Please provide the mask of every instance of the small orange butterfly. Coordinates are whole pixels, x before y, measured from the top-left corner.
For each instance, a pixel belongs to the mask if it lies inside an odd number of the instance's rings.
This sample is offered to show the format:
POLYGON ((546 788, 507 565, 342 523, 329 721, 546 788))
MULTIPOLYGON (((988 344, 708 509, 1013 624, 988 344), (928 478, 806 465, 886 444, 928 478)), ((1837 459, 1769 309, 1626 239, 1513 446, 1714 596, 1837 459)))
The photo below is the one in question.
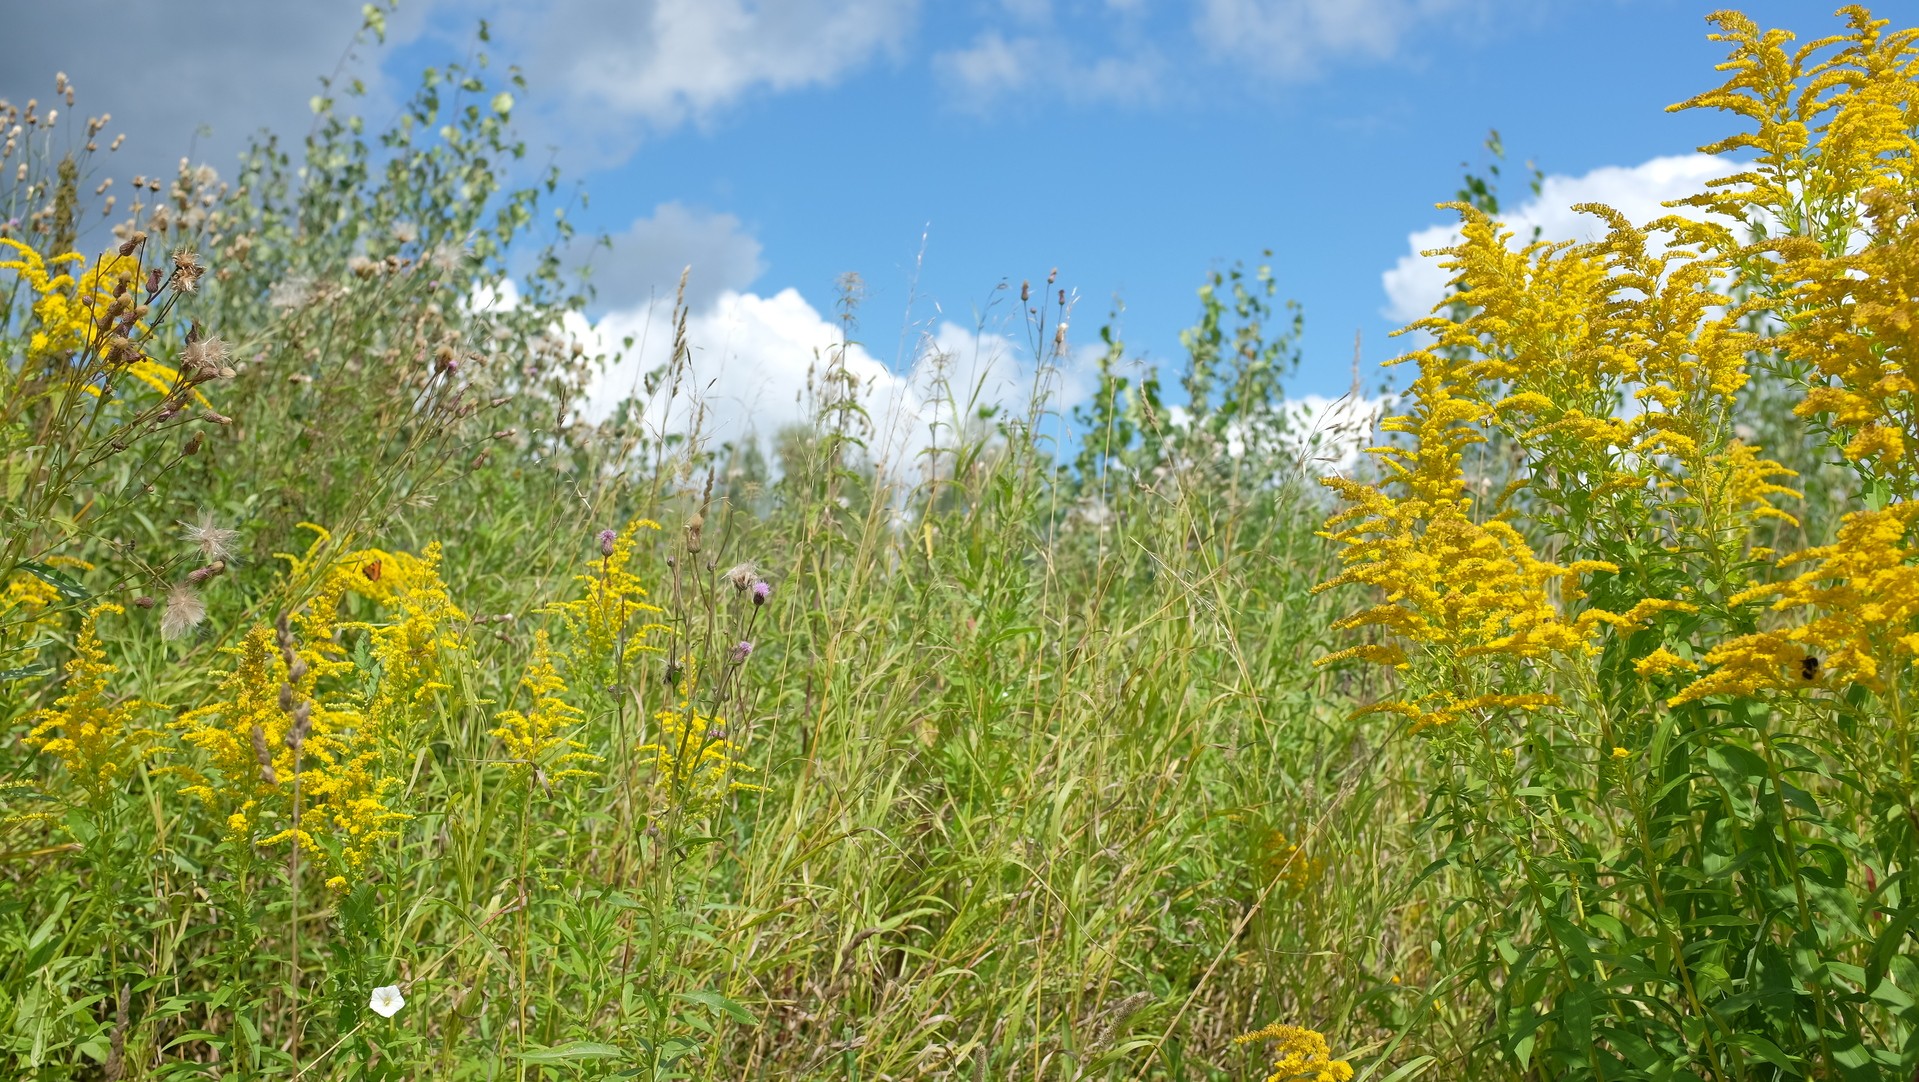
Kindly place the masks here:
POLYGON ((361 570, 367 579, 376 582, 380 580, 382 571, 381 563, 377 558, 364 566, 361 570))

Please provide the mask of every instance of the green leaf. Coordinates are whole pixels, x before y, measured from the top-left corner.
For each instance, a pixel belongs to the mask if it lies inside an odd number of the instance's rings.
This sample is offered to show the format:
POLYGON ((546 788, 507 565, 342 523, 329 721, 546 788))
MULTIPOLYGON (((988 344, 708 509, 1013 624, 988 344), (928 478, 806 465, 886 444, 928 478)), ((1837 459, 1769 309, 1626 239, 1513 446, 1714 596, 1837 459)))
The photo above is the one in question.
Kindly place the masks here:
POLYGON ((1422 1055, 1402 1065, 1391 1074, 1385 1077, 1381 1082, 1406 1082, 1424 1073, 1427 1068, 1438 1062, 1436 1057, 1429 1055, 1422 1055))
POLYGON ((623 1057, 626 1053, 618 1047, 610 1044, 582 1041, 573 1041, 548 1048, 519 1053, 517 1057, 526 1062, 543 1063, 582 1059, 623 1057))
POLYGON ((1722 782, 1727 781, 1729 776, 1754 781, 1766 778, 1768 773, 1764 760, 1748 749, 1734 745, 1720 745, 1710 749, 1707 756, 1708 762, 1721 777, 1722 782))
POLYGON ((1868 992, 1873 991, 1883 980, 1894 956, 1904 943, 1915 913, 1913 907, 1902 907, 1883 931, 1875 944, 1866 969, 1865 987, 1868 992))
POLYGON ((50 673, 55 670, 55 666, 48 662, 38 662, 30 665, 3 670, 0 670, 0 682, 6 682, 50 673))
POLYGON ((75 602, 87 600, 91 596, 85 588, 67 574, 41 561, 24 561, 19 567, 52 586, 68 601, 75 602))
POLYGON ((715 991, 705 990, 695 992, 677 993, 675 997, 688 1001, 702 1004, 718 1012, 724 1013, 743 1025, 753 1026, 758 1024, 756 1018, 740 1004, 715 991))
POLYGON ((1795 1061, 1776 1045, 1765 1037, 1749 1033, 1740 1033, 1732 1036, 1728 1039, 1730 1043, 1787 1072, 1794 1077, 1800 1077, 1802 1073, 1795 1061))

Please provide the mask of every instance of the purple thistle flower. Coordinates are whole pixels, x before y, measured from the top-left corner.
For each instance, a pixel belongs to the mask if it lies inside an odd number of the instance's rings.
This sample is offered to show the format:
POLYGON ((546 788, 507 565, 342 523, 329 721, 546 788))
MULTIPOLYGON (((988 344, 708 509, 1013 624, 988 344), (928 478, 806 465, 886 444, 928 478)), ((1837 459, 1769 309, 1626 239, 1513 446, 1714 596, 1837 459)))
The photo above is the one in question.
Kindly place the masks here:
POLYGON ((599 550, 603 556, 610 557, 615 550, 616 532, 611 529, 603 529, 598 535, 599 550))
POLYGON ((754 604, 757 606, 765 604, 769 598, 772 591, 771 584, 762 579, 754 583, 751 589, 754 604))
POLYGON ((731 653, 731 659, 734 664, 742 663, 749 657, 753 650, 753 644, 749 641, 740 641, 733 649, 731 653))

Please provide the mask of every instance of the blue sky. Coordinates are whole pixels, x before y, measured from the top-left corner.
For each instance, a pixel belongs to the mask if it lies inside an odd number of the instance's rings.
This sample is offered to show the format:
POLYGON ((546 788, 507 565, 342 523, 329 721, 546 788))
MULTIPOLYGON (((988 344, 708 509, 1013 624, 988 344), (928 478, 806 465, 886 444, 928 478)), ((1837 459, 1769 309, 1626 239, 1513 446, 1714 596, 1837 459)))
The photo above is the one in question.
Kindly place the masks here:
MULTIPOLYGON (((1270 250, 1282 294, 1303 303, 1307 330, 1299 393, 1336 394, 1347 386, 1356 329, 1368 370, 1397 351, 1387 336, 1431 282, 1407 271, 1393 297, 1384 278, 1445 215, 1431 205, 1452 195, 1491 127, 1505 137, 1508 205, 1524 203, 1527 158, 1555 178, 1547 193, 1563 202, 1598 196, 1649 209, 1699 179, 1701 166, 1646 167, 1725 134, 1733 118, 1663 108, 1715 83, 1723 48, 1706 40, 1709 4, 1650 0, 762 0, 436 0, 401 4, 386 51, 371 55, 388 93, 404 92, 420 67, 466 50, 477 18, 492 21, 496 59, 524 65, 532 84, 515 117, 535 148, 549 147, 592 196, 581 226, 615 236, 595 317, 629 329, 659 315, 645 303, 691 261, 710 354, 737 384, 786 395, 798 369, 772 354, 808 353, 806 311, 829 317, 839 274, 856 270, 866 283, 860 331, 875 365, 907 369, 921 333, 953 344, 1002 281, 1041 280, 1053 266, 1078 296, 1071 338, 1090 344, 1116 298, 1126 306, 1121 333, 1137 353, 1170 363, 1205 271, 1270 250)), ((213 117, 215 153, 255 123, 298 123, 311 76, 333 65, 359 6, 320 4, 299 16, 264 6, 204 0, 208 18, 189 21, 197 48, 261 66, 264 81, 247 114, 217 82, 169 103, 176 115, 201 107, 213 117)), ((45 40, 0 57, 6 67, 58 65, 132 98, 106 66, 94 78, 52 22, 45 40)), ((1744 7, 1756 20, 1814 36, 1836 25, 1821 4, 1767 2, 1744 7)), ((1520 208, 1554 229, 1577 229, 1571 217, 1545 206, 1520 208)))

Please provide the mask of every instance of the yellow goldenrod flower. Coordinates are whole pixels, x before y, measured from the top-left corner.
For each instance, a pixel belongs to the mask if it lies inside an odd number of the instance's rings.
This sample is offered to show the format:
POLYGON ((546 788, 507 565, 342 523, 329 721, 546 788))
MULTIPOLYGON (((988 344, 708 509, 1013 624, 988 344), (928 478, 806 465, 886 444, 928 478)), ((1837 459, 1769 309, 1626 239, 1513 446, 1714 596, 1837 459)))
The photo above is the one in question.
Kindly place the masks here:
POLYGON ((1642 677, 1655 677, 1677 672, 1691 671, 1697 668, 1696 664, 1679 656, 1666 647, 1662 646, 1634 662, 1635 671, 1642 677))
POLYGON ((1428 690, 1409 699, 1381 704, 1376 708, 1407 715, 1418 729, 1447 723, 1472 711, 1505 708, 1535 708, 1557 702, 1552 696, 1463 688, 1452 672, 1459 662, 1479 657, 1523 661, 1589 649, 1592 627, 1607 614, 1595 612, 1564 620, 1552 595, 1578 597, 1577 575, 1613 566, 1592 560, 1561 567, 1538 559, 1515 528, 1501 520, 1475 521, 1460 466, 1464 448, 1483 439, 1474 426, 1487 416, 1486 408, 1458 394, 1451 362, 1435 351, 1412 354, 1422 371, 1413 388, 1414 411, 1388 420, 1383 427, 1415 436, 1414 446, 1374 449, 1389 476, 1376 487, 1337 477, 1325 481, 1351 504, 1328 519, 1326 536, 1341 544, 1342 571, 1316 591, 1346 585, 1372 586, 1384 601, 1336 622, 1336 629, 1378 627, 1397 642, 1361 645, 1320 658, 1320 665, 1352 657, 1396 666, 1409 661, 1428 690))
POLYGON ((1274 830, 1267 835, 1263 860, 1270 878, 1285 885, 1294 892, 1303 892, 1317 879, 1324 868, 1324 862, 1309 857, 1301 847, 1290 841, 1284 833, 1274 830))
POLYGON ((602 540, 602 557, 588 563, 588 572, 574 577, 584 590, 583 598, 551 604, 540 611, 557 616, 566 630, 572 662, 580 672, 592 674, 596 679, 619 666, 631 662, 635 653, 658 650, 647 640, 664 626, 649 619, 663 610, 645 600, 647 592, 631 568, 641 530, 660 530, 659 524, 647 519, 635 519, 616 535, 602 540))
POLYGON ((499 726, 490 732, 504 743, 508 762, 513 764, 517 775, 535 777, 547 786, 569 777, 592 777, 592 772, 573 765, 599 759, 584 751, 585 746, 563 734, 581 720, 581 711, 561 698, 568 688, 554 664, 548 636, 543 629, 536 633, 533 654, 519 685, 529 699, 529 711, 506 710, 495 716, 499 726))
POLYGON ((0 269, 13 270, 33 293, 32 308, 38 325, 28 341, 28 355, 39 360, 84 350, 97 340, 96 320, 112 304, 116 288, 130 284, 138 271, 137 260, 112 253, 102 257, 76 281, 71 273, 53 273, 64 265, 86 265, 86 257, 73 251, 46 259, 26 244, 12 238, 0 237, 0 244, 16 252, 14 260, 0 260, 0 269))
MULTIPOLYGON (((421 707, 437 693, 452 689, 442 675, 446 657, 464 646, 456 627, 469 621, 466 613, 453 603, 438 573, 441 546, 435 541, 418 558, 409 553, 385 553, 380 556, 382 570, 378 581, 388 584, 390 607, 397 610, 397 620, 370 628, 371 652, 380 669, 380 682, 366 709, 372 723, 388 736, 405 742, 405 735, 421 714, 421 707), (390 582, 384 569, 389 560, 398 572, 390 582)), ((342 561, 348 580, 367 581, 361 551, 342 561)))
POLYGON ((1347 1061, 1331 1059, 1330 1045, 1320 1032, 1300 1026, 1275 1023, 1263 1028, 1234 1038, 1234 1044, 1241 1045, 1263 1040, 1274 1041, 1272 1071, 1264 1082, 1349 1082, 1355 1073, 1347 1061))
POLYGON ((1700 149, 1707 153, 1750 149, 1756 156, 1736 174, 1716 180, 1701 194, 1684 201, 1732 220, 1763 225, 1765 236, 1745 244, 1723 229, 1712 244, 1741 258, 1744 270, 1766 282, 1787 328, 1774 343, 1784 354, 1814 369, 1806 396, 1795 411, 1831 428, 1847 458, 1906 498, 1919 494, 1919 464, 1912 453, 1919 439, 1919 333, 1910 317, 1910 298, 1919 292, 1919 211, 1909 198, 1919 179, 1912 118, 1919 110, 1919 30, 1887 31, 1888 21, 1873 19, 1863 6, 1842 9, 1847 31, 1799 48, 1786 30, 1764 31, 1737 11, 1714 14, 1719 39, 1733 44, 1726 83, 1671 108, 1718 108, 1749 119, 1756 127, 1700 149))
POLYGON ((1919 515, 1919 502, 1901 502, 1879 511, 1852 512, 1844 517, 1836 542, 1791 556, 1782 564, 1809 563, 1815 565, 1788 582, 1750 589, 1730 599, 1736 604, 1771 597, 1773 612, 1800 614, 1800 623, 1740 636, 1713 648, 1703 659, 1715 669, 1672 698, 1674 705, 1720 694, 1742 696, 1806 686, 1827 673, 1880 691, 1887 671, 1903 671, 1919 654, 1919 634, 1913 626, 1919 615, 1919 549, 1909 536, 1919 515))
MULTIPOLYGON (((176 369, 146 357, 123 368, 125 375, 147 386, 165 397, 171 395, 181 385, 180 373, 176 369)), ((190 391, 194 399, 202 406, 212 409, 212 402, 199 390, 195 388, 190 391)), ((101 387, 90 383, 82 389, 97 398, 102 392, 101 387)))
POLYGON ((32 666, 38 659, 41 647, 59 624, 59 591, 44 579, 21 572, 0 588, 0 668, 11 669, 32 666))
POLYGON ((637 749, 653 756, 659 783, 672 803, 699 814, 713 809, 726 794, 738 791, 761 791, 763 787, 739 781, 737 776, 754 770, 739 760, 740 746, 729 739, 723 719, 700 714, 691 700, 693 688, 697 686, 696 667, 688 663, 681 677, 679 702, 654 714, 660 731, 654 741, 637 749))
POLYGON ((119 778, 150 754, 150 741, 160 734, 136 725, 137 712, 156 706, 136 700, 115 700, 109 689, 110 678, 118 671, 107 659, 95 627, 100 616, 125 612, 118 604, 106 603, 95 605, 81 622, 72 659, 66 664, 64 690, 52 709, 37 714, 25 739, 26 746, 60 759, 68 772, 97 797, 105 794, 119 778))
POLYGON ((288 557, 297 578, 318 581, 306 607, 288 619, 284 644, 266 625, 255 626, 244 638, 215 701, 180 717, 183 740, 206 753, 206 765, 173 768, 189 781, 184 790, 225 815, 230 836, 268 846, 289 841, 333 872, 328 886, 341 890, 364 872, 380 842, 399 836, 395 826, 409 817, 387 803, 400 781, 382 769, 395 740, 403 734, 419 701, 447 685, 438 679, 440 651, 458 643, 448 624, 466 619, 449 598, 437 575, 438 547, 430 546, 425 556, 364 550, 348 553, 329 567, 319 562, 331 535, 315 525, 318 538, 303 557, 288 557), (335 633, 349 628, 368 632, 381 677, 369 696, 358 691, 358 682, 346 679, 356 668, 335 633), (339 608, 348 592, 358 592, 399 611, 392 623, 341 623, 339 608), (385 573, 366 574, 375 559, 396 569, 394 579, 375 589, 385 573))

